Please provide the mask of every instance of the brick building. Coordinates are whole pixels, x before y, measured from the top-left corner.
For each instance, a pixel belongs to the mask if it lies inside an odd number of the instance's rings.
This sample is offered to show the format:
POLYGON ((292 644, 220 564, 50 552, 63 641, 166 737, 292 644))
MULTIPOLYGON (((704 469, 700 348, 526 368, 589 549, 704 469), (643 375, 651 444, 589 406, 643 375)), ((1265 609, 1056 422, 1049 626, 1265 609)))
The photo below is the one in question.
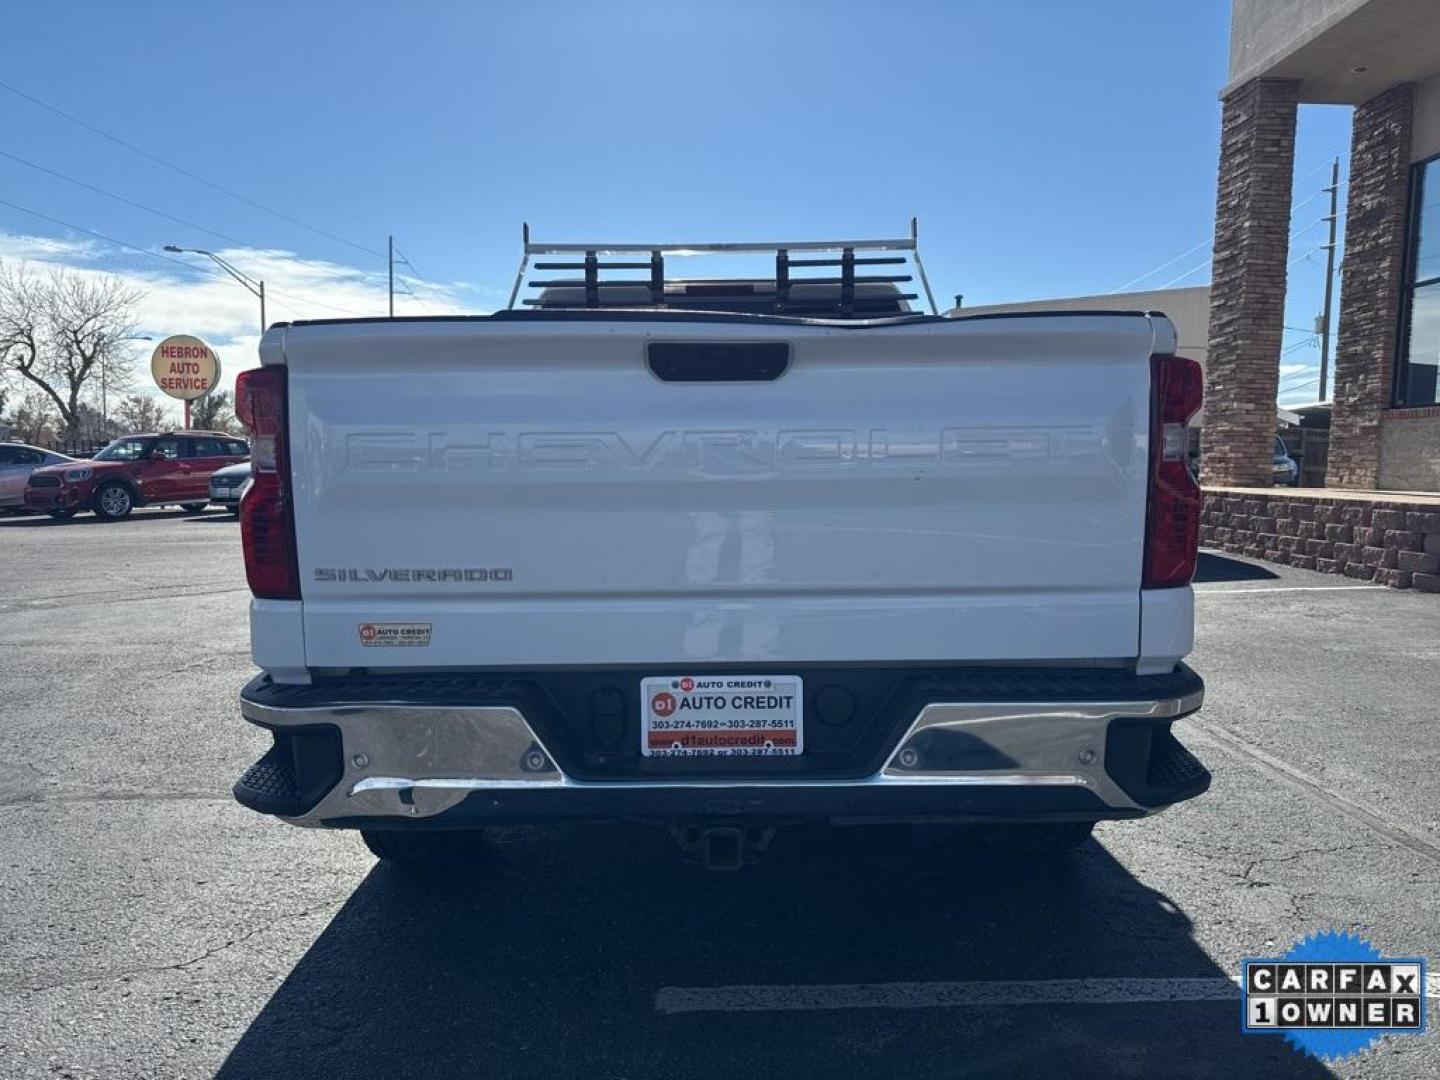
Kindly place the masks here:
POLYGON ((1269 486, 1285 294, 1296 114, 1301 103, 1354 105, 1327 487, 1440 492, 1440 135, 1440 0, 1233 0, 1229 79, 1224 92, 1210 314, 1203 480, 1213 486, 1269 486))

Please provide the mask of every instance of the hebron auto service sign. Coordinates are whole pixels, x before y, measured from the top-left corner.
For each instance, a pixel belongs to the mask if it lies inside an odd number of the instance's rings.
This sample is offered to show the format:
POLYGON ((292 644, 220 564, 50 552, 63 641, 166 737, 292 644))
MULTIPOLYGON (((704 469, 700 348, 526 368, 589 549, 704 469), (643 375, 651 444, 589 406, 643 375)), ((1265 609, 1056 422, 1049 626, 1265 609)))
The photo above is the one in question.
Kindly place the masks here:
POLYGON ((217 386, 220 376, 220 361, 215 351, 199 338, 187 335, 173 335, 158 343, 152 355, 151 368, 154 381, 160 390, 171 397, 189 401, 203 397, 217 386))

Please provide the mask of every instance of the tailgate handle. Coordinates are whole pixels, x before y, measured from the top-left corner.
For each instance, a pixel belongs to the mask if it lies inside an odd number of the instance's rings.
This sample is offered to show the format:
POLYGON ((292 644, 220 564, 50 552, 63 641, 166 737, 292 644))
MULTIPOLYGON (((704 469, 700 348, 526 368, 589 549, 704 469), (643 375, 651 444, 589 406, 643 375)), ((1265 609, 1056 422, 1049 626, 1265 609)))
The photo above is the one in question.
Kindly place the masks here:
POLYGON ((774 381, 788 368, 790 348, 789 342, 654 342, 647 346, 648 366, 657 377, 666 382, 727 382, 774 381))

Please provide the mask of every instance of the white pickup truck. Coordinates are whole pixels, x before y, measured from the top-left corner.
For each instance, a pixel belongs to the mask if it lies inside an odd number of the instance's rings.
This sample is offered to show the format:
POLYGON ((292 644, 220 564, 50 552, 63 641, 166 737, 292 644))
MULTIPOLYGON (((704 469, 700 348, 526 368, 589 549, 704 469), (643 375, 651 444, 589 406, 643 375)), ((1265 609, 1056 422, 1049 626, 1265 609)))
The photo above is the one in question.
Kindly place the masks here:
POLYGON ((753 861, 777 826, 803 820, 956 822, 1008 848, 1053 852, 1085 840, 1097 820, 1139 818, 1205 791, 1211 776, 1172 734, 1172 722, 1200 707, 1204 684, 1181 660, 1191 650, 1199 492, 1186 466, 1187 423, 1201 403, 1199 365, 1174 356, 1175 332, 1164 316, 1140 312, 943 317, 912 312, 898 280, 859 270, 916 256, 905 240, 749 246, 775 255, 773 279, 668 281, 662 246, 529 244, 526 268, 582 271, 584 275, 541 282, 537 301, 488 316, 314 321, 272 325, 260 345, 262 366, 239 377, 238 408, 253 434, 253 480, 240 507, 257 677, 242 690, 241 712, 275 741, 234 787, 242 804, 299 825, 360 829, 377 856, 422 866, 468 856, 484 826, 585 819, 640 819, 670 826, 685 851, 714 869, 753 861), (650 272, 618 284, 599 275, 625 267, 650 272), (830 277, 794 277, 807 266, 832 267, 830 277), (575 258, 529 266, 532 253, 575 258))

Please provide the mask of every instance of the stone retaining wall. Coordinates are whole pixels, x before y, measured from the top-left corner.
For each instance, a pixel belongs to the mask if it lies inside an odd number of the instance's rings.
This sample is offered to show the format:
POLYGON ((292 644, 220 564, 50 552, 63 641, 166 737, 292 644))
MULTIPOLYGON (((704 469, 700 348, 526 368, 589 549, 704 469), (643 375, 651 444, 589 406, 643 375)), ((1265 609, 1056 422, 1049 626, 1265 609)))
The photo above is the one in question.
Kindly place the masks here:
POLYGON ((1261 490, 1209 489, 1205 490, 1200 531, 1200 544, 1245 556, 1326 573, 1339 574, 1396 588, 1411 588, 1440 593, 1440 504, 1424 502, 1411 503, 1328 490, 1322 495, 1299 495, 1288 489, 1261 490))

